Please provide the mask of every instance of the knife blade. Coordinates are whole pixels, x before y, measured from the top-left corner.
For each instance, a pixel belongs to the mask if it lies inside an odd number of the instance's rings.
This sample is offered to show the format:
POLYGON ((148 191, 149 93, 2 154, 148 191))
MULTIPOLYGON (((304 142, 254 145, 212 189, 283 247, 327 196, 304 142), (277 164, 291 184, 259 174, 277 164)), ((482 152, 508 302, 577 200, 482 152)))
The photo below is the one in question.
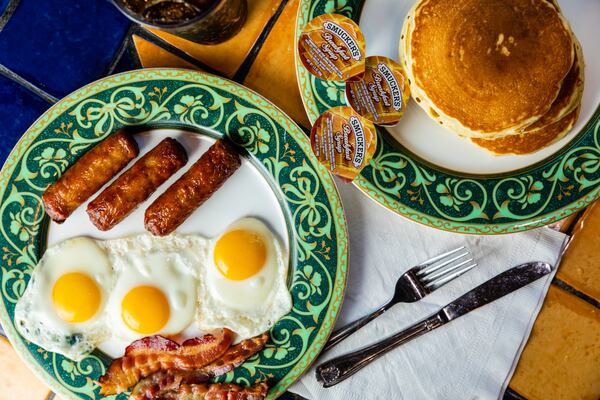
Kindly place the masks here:
POLYGON ((368 364, 394 348, 441 326, 480 307, 490 303, 525 286, 546 275, 552 271, 552 266, 543 262, 530 262, 512 268, 499 274, 446 305, 436 313, 420 321, 406 329, 392 336, 361 349, 335 358, 324 363, 317 367, 316 372, 317 380, 322 383, 324 387, 330 387, 349 377, 368 364))
POLYGON ((442 318, 447 322, 466 314, 473 310, 496 300, 546 275, 552 271, 552 268, 549 264, 541 262, 532 262, 517 266, 495 276, 442 308, 438 314, 442 318))

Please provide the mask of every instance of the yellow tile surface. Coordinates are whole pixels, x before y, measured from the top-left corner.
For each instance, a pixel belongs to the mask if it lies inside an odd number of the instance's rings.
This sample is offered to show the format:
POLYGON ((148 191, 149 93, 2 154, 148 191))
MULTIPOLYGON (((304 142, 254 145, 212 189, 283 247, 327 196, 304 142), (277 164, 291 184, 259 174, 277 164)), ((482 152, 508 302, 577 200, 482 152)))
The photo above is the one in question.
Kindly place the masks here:
POLYGON ((578 290, 599 301, 600 301, 600 202, 595 202, 585 213, 574 229, 574 236, 564 256, 560 267, 556 276, 578 290))
POLYGON ((510 387, 529 400, 596 400, 600 398, 600 311, 588 303, 553 285, 549 291, 543 307, 539 315, 511 382, 510 387))
POLYGON ((294 60, 295 44, 294 37, 298 4, 298 0, 290 0, 267 39, 252 66, 244 84, 260 93, 281 108, 298 123, 305 127, 311 127, 304 109, 297 83, 294 60))
POLYGON ((552 229, 562 232, 566 232, 575 224, 579 217, 579 213, 575 213, 570 215, 569 216, 549 225, 548 226, 552 229))
POLYGON ((226 76, 231 78, 235 73, 244 60, 269 19, 273 16, 282 0, 248 0, 248 15, 246 23, 238 34, 227 41, 217 45, 202 45, 194 43, 160 31, 151 29, 151 31, 183 51, 226 76))
POLYGON ((141 63, 144 68, 165 67, 185 68, 194 69, 198 69, 197 67, 167 51, 143 39, 136 35, 133 35, 134 43, 141 63))
POLYGON ((16 400, 14 399, 41 400, 46 399, 51 391, 40 381, 32 373, 25 365, 18 356, 8 341, 2 336, 0 336, 0 365, 3 366, 0 376, 0 400, 16 400))

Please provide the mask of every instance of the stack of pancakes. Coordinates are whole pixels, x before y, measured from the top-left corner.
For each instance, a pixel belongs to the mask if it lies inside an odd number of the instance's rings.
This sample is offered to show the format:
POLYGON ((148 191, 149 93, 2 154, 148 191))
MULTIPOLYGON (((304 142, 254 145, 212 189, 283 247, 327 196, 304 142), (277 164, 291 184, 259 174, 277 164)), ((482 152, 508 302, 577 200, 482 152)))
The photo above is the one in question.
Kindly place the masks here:
POLYGON ((413 98, 438 123, 478 145, 496 154, 524 154, 534 152, 560 139, 572 128, 578 117, 583 89, 584 63, 581 47, 554 0, 419 0, 408 14, 403 27, 400 44, 400 57, 408 75, 413 98))

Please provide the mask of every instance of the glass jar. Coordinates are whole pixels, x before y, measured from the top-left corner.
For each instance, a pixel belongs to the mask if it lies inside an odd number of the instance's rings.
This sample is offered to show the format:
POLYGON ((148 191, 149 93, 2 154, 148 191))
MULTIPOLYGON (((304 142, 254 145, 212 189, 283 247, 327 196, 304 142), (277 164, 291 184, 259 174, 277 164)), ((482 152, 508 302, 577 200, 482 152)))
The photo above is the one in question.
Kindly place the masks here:
POLYGON ((147 27, 160 30, 200 44, 217 44, 225 41, 236 35, 242 27, 247 17, 247 0, 205 0, 201 2, 181 0, 113 0, 114 4, 130 19, 147 27))

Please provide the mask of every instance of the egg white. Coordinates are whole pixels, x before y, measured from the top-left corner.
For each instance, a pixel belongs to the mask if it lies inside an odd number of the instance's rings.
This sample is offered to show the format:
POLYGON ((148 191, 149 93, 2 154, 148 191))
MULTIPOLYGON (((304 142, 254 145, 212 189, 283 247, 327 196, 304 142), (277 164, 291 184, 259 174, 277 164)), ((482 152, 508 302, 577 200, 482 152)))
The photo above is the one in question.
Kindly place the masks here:
POLYGON ((48 249, 40 260, 24 293, 15 308, 15 326, 24 337, 47 350, 60 353, 76 361, 81 359, 95 348, 98 342, 108 335, 108 328, 105 322, 103 311, 113 285, 114 275, 107 252, 92 239, 85 237, 77 237, 62 242, 48 249), (98 312, 90 320, 80 323, 69 323, 60 318, 53 307, 52 290, 56 281, 65 274, 73 272, 85 273, 96 282, 101 294, 101 303, 98 312))
POLYGON ((267 254, 265 266, 256 275, 240 281, 229 280, 220 274, 213 261, 214 246, 218 238, 209 240, 202 236, 173 234, 166 237, 155 237, 147 233, 118 239, 96 240, 86 237, 75 237, 48 248, 33 271, 31 280, 15 309, 15 325, 23 337, 49 351, 59 353, 76 361, 80 360, 97 348, 114 357, 122 355, 125 347, 133 341, 147 335, 140 334, 129 329, 123 321, 121 306, 123 299, 130 290, 141 285, 154 286, 161 290, 169 300, 170 314, 168 322, 157 334, 188 337, 201 335, 203 331, 227 327, 234 331, 240 339, 252 337, 268 330, 291 309, 291 297, 287 287, 288 256, 278 240, 264 223, 254 218, 244 218, 233 223, 224 233, 233 229, 242 229, 258 233, 266 244, 267 254), (52 290, 57 279, 69 272, 82 272, 93 278, 101 292, 101 305, 95 316, 84 323, 69 323, 59 317, 53 306, 52 290))
POLYGON ((223 233, 239 229, 257 233, 262 239, 266 246, 267 251, 265 264, 261 270, 255 275, 240 281, 230 280, 221 274, 214 262, 214 248, 220 236, 214 239, 211 243, 204 279, 200 281, 199 318, 199 326, 204 329, 213 329, 221 327, 226 327, 234 331, 242 338, 248 338, 257 335, 270 329, 276 321, 289 312, 291 308, 291 297, 286 284, 288 267, 287 256, 283 252, 279 241, 262 221, 254 218, 243 218, 230 225, 223 233))
POLYGON ((145 234, 123 239, 105 241, 103 245, 111 249, 111 258, 114 268, 119 272, 107 306, 107 314, 113 325, 113 338, 131 341, 147 336, 131 330, 124 322, 122 318, 121 303, 128 292, 136 287, 144 285, 152 286, 161 290, 169 302, 170 314, 167 324, 159 331, 153 334, 173 335, 182 331, 194 320, 196 313, 198 283, 201 265, 205 263, 206 255, 206 240, 202 237, 189 235, 183 236, 173 235, 165 237, 158 237, 145 234))

